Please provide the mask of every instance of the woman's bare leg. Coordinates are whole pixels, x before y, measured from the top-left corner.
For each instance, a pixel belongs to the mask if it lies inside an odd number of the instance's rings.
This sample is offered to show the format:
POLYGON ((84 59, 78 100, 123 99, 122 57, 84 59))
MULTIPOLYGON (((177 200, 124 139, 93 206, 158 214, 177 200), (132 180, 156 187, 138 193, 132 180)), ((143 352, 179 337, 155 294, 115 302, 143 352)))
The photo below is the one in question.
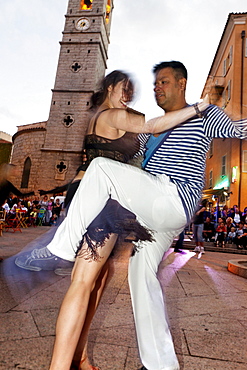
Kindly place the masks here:
POLYGON ((56 338, 54 346, 50 370, 69 370, 86 318, 91 293, 94 289, 97 280, 103 267, 109 256, 117 239, 117 234, 111 234, 110 239, 112 243, 105 243, 104 247, 98 249, 99 257, 97 261, 88 260, 83 257, 86 256, 86 251, 83 255, 84 247, 83 246, 81 255, 76 258, 76 260, 72 275, 72 281, 61 306, 56 327, 56 338))
MULTIPOLYGON (((78 342, 76 350, 73 359, 73 364, 77 365, 79 369, 79 364, 81 363, 80 369, 83 370, 90 369, 90 362, 88 358, 87 348, 88 340, 88 335, 92 320, 96 311, 103 293, 109 272, 109 260, 107 260, 101 271, 99 276, 95 284, 95 286, 90 296, 86 318, 84 324, 79 341, 78 342)), ((107 243, 113 243, 113 241, 115 245, 115 240, 107 240, 107 243)))

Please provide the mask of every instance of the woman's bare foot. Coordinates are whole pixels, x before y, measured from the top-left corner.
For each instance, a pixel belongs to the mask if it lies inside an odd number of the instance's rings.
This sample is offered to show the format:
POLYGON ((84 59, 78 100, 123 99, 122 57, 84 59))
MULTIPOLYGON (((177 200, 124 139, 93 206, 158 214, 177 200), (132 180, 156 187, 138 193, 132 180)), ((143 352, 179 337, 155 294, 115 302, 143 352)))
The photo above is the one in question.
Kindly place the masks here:
POLYGON ((71 368, 71 370, 99 370, 101 369, 90 364, 89 360, 88 358, 84 358, 84 359, 79 362, 80 361, 77 361, 73 360, 71 368))

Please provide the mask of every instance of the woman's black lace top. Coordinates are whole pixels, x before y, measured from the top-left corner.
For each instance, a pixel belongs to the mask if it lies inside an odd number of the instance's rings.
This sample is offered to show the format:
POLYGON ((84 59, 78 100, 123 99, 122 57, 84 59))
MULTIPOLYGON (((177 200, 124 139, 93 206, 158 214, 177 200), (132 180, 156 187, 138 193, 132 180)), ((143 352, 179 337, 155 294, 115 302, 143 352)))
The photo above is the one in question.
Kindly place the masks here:
POLYGON ((106 138, 99 136, 94 133, 85 136, 85 145, 87 160, 87 162, 79 167, 77 171, 81 170, 85 171, 92 160, 97 157, 104 157, 119 161, 123 163, 127 163, 131 159, 133 158, 135 154, 139 151, 140 145, 137 134, 126 132, 123 136, 115 140, 106 138))
MULTIPOLYGON (((98 259, 98 248, 103 246, 111 233, 115 233, 124 238, 132 232, 135 236, 135 241, 153 240, 152 232, 139 224, 134 214, 120 205, 116 200, 109 199, 106 205, 99 215, 92 222, 87 229, 87 233, 84 235, 77 252, 77 256, 85 256, 85 252, 89 259, 98 259)), ((85 171, 93 159, 100 156, 126 163, 140 150, 140 143, 137 134, 127 132, 121 137, 115 140, 96 135, 95 130, 97 120, 97 116, 93 128, 93 133, 85 136, 85 145, 87 160, 88 161, 78 168, 78 171, 85 171)))

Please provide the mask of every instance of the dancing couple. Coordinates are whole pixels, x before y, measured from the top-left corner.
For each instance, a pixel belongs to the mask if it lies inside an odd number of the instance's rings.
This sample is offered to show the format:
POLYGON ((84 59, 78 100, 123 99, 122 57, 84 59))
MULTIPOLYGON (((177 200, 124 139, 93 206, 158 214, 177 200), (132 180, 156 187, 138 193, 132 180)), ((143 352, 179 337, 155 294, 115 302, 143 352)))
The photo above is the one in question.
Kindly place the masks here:
MULTIPOLYGON (((130 219, 146 232, 146 236, 142 238, 142 247, 130 258, 129 269, 129 282, 136 328, 139 351, 144 370, 177 370, 179 367, 166 317, 163 297, 161 287, 157 278, 157 270, 164 254, 169 248, 175 236, 180 234, 193 215, 200 200, 203 187, 206 155, 212 138, 246 138, 247 121, 233 122, 220 108, 203 102, 190 106, 186 103, 185 96, 187 77, 187 70, 181 62, 172 61, 159 63, 153 69, 155 80, 154 90, 157 103, 164 111, 165 115, 146 121, 144 116, 127 108, 126 104, 133 95, 129 77, 102 89, 105 94, 97 112, 90 122, 88 134, 98 136, 100 144, 111 144, 127 137, 128 133, 139 134, 134 136, 138 143, 138 154, 145 154, 141 169, 119 162, 117 156, 112 159, 100 157, 93 159, 87 169, 70 204, 67 215, 47 248, 50 254, 71 261, 75 260, 71 284, 66 294, 59 313, 56 329, 56 337, 50 369, 68 370, 72 367, 82 370, 97 369, 90 364, 87 355, 87 336, 91 320, 103 290, 101 282, 106 278, 106 262, 114 246, 118 233, 118 227, 108 226, 108 218, 99 216, 111 214, 106 208, 114 209, 113 214, 120 214, 120 223, 128 223, 130 219), (98 243, 97 232, 106 227, 108 232, 104 234, 104 241, 98 243), (98 227, 93 227, 93 237, 86 237, 88 230, 93 224, 98 227), (94 223, 98 217, 100 222, 94 223)), ((22 260, 22 268, 39 262, 32 255, 26 257, 27 265, 22 260)), ((88 151, 93 150, 89 144, 88 151)))

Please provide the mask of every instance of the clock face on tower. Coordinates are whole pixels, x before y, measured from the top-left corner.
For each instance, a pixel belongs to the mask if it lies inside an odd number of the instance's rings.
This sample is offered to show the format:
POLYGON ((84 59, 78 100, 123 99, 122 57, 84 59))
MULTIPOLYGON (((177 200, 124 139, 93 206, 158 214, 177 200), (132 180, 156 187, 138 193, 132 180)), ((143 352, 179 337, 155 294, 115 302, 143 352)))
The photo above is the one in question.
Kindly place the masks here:
POLYGON ((76 29, 80 31, 84 31, 88 29, 90 27, 90 23, 89 19, 85 18, 81 18, 77 20, 75 25, 76 29))

